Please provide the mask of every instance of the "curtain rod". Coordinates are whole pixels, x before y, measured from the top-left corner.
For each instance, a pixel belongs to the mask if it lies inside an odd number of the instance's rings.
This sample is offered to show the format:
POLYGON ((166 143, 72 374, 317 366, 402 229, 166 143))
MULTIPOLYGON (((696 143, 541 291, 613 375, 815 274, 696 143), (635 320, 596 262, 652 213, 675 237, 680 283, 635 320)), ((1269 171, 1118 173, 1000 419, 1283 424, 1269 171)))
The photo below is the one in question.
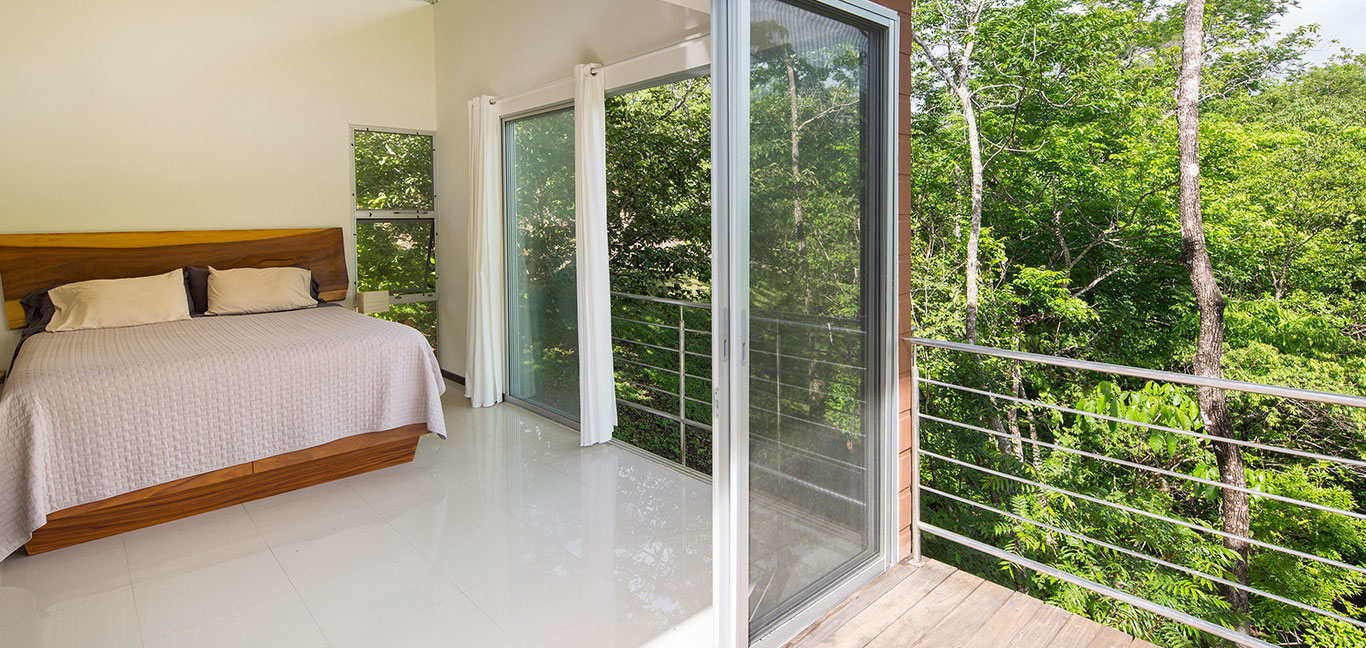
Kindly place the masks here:
MULTIPOLYGON (((604 71, 631 63, 689 45, 695 42, 708 38, 711 34, 700 34, 670 45, 608 64, 596 65, 591 73, 596 76, 599 71, 604 71)), ((572 81, 572 77, 562 77, 557 79, 513 93, 498 97, 490 98, 489 103, 493 105, 503 101, 521 97, 565 82, 572 81)))
MULTIPOLYGON (((488 100, 491 106, 500 102, 512 99, 519 98, 556 85, 572 81, 572 76, 570 77, 563 77, 522 90, 518 92, 498 97, 492 97, 488 100)), ((597 75, 596 68, 592 74, 597 75)))

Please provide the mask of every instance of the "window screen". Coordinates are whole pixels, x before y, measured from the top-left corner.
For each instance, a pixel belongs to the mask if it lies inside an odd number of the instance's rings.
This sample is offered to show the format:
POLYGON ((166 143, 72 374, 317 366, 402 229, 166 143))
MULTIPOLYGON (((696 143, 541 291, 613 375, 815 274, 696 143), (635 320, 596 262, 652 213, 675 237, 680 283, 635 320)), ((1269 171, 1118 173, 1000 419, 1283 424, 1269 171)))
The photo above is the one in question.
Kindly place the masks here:
POLYGON ((387 290, 394 295, 436 292, 436 279, 434 251, 435 231, 434 218, 410 218, 380 219, 360 218, 356 224, 358 291, 387 290))
POLYGON ((355 164, 355 209, 360 210, 406 210, 429 211, 434 210, 434 138, 429 135, 378 131, 356 130, 354 134, 355 164))

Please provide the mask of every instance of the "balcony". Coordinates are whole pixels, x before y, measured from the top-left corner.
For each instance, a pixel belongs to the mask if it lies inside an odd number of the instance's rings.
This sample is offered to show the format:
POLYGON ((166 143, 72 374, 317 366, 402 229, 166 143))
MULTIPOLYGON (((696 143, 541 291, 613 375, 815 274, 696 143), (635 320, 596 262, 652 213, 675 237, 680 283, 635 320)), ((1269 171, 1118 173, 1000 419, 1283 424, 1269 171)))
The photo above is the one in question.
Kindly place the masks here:
MULTIPOLYGON (((911 415, 913 431, 910 491, 911 563, 921 563, 926 553, 1138 636, 1161 637, 1166 645, 1219 645, 1221 639, 1242 646, 1295 645, 1311 632, 1327 646, 1360 638, 1366 623, 1353 615, 1352 597, 1332 593, 1358 591, 1364 570, 1346 546, 1360 534, 1365 517, 1354 500, 1354 481, 1366 461, 1324 452, 1310 437, 1277 442, 1242 429, 1233 438, 1208 434, 1197 404, 1196 389, 1219 390, 1238 411, 1273 416, 1290 413, 1361 431, 1366 402, 1362 397, 1143 369, 918 338, 905 339, 913 356, 911 415), (1097 387, 1066 405, 1046 396, 1025 397, 1020 377, 1024 368, 1067 374, 1097 387), (1216 448, 1227 454, 1232 447, 1247 466, 1245 485, 1225 477, 1213 465, 1216 448), (1242 501, 1250 521, 1241 533, 1225 521, 1221 509, 1242 501), (1270 579, 1288 562, 1305 578, 1297 583, 1270 579), (1301 481, 1274 478, 1271 467, 1284 474, 1315 476, 1301 481), (1238 594, 1250 601, 1246 613, 1231 608, 1238 594), (1240 577, 1239 546, 1248 565, 1240 577), (1223 499, 1229 491, 1245 498, 1223 499)), ((1046 631, 1029 624, 1020 636, 1046 631)))
POLYGON ((923 565, 900 565, 867 586, 841 606, 787 645, 791 648, 849 648, 869 646, 984 648, 1043 648, 1087 646, 1093 648, 1155 648, 1149 643, 981 578, 937 561, 927 559, 923 565))
MULTIPOLYGON (((875 581, 789 645, 982 645, 1153 645, 1219 645, 1222 640, 1245 646, 1293 645, 1300 640, 1297 624, 1326 624, 1332 633, 1350 636, 1366 626, 1347 609, 1288 583, 1264 582, 1257 566, 1288 560, 1326 588, 1356 587, 1366 572, 1352 557, 1323 550, 1313 533, 1361 533, 1363 520, 1349 486, 1366 461, 1327 453, 1300 439, 1223 438, 1206 433, 1196 403, 1197 388, 1223 389, 1234 406, 1274 414, 1312 409, 1361 430, 1366 398, 1119 366, 917 338, 906 339, 918 362, 911 413, 916 428, 908 522, 913 538, 908 562, 875 581), (1032 370, 1068 375, 1096 389, 1058 396, 1030 396, 1010 380, 1032 370), (1248 497, 1251 534, 1230 533, 1220 523, 1221 493, 1227 489, 1248 497), (1226 484, 1214 466, 1214 449, 1236 446, 1249 467, 1246 485, 1226 484), (1266 479, 1269 467, 1317 473, 1324 487, 1308 492, 1266 479), (1249 597, 1250 635, 1225 598, 1229 590, 1249 597), (1237 577, 1237 556, 1227 546, 1248 545, 1249 577, 1237 577)), ((710 309, 707 304, 616 293, 613 312, 622 439, 700 473, 710 471, 710 309)), ((858 495, 859 467, 839 461, 836 441, 850 437, 829 414, 860 403, 787 376, 817 368, 833 378, 842 369, 791 343, 802 330, 838 330, 839 322, 802 322, 776 316, 761 319, 773 329, 756 334, 751 416, 764 417, 784 433, 754 437, 755 446, 782 458, 755 467, 755 479, 774 479, 805 494, 813 529, 858 495), (805 395, 804 407, 785 410, 784 390, 805 395)))
MULTIPOLYGON (((829 359, 839 345, 864 343, 855 321, 781 313, 757 313, 754 321, 750 399, 750 413, 756 433, 752 439, 756 480, 773 488, 796 488, 813 509, 847 527, 857 524, 848 511, 862 506, 862 491, 867 476, 865 466, 847 457, 862 438, 858 411, 866 406, 859 383, 865 368, 829 359)), ((711 305, 699 302, 613 293, 613 336, 620 424, 615 438, 697 472, 711 474, 711 305)))
POLYGON ((617 439, 703 475, 711 474, 712 387, 711 370, 711 306, 706 303, 614 292, 612 296, 613 354, 617 384, 619 426, 615 434, 617 439))

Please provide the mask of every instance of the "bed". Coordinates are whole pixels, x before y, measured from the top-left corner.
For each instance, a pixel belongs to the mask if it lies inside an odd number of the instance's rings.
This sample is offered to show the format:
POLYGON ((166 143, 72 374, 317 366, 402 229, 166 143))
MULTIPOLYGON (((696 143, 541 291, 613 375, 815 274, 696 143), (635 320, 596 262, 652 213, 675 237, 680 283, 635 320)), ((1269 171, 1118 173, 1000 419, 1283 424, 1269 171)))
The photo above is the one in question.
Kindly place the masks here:
MULTIPOLYGON (((337 306, 322 305, 295 311, 208 317, 140 326, 31 335, 22 344, 0 396, 0 560, 22 544, 28 553, 39 553, 412 460, 419 436, 431 432, 444 436, 440 399, 445 387, 436 361, 423 335, 409 327, 361 315, 337 306)), ((214 265, 218 268, 300 266, 311 268, 323 301, 344 299, 347 281, 340 228, 310 230, 268 230, 0 236, 0 273, 10 328, 23 327, 22 308, 15 319, 16 302, 35 288, 88 279, 149 275, 188 265, 214 265)))

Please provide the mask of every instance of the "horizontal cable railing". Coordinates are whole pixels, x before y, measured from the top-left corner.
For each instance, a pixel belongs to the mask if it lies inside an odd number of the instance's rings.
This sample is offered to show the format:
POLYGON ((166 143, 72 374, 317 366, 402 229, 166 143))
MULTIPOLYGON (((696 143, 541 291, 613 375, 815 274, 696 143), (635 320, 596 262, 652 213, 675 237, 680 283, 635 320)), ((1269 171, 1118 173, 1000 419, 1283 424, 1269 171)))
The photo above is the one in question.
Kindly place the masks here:
MULTIPOLYGON (((689 428, 711 433, 711 379, 698 376, 687 367, 690 358, 710 358, 710 304, 700 302, 613 292, 614 363, 618 363, 616 380, 620 384, 635 388, 644 398, 625 398, 618 392, 618 404, 677 428, 677 462, 687 468, 709 473, 709 466, 689 459, 689 428), (645 305, 652 309, 648 315, 620 314, 628 304, 638 307, 645 305), (689 415, 689 403, 706 409, 708 419, 702 422, 689 415), (696 387, 691 393, 706 393, 706 400, 691 396, 688 388, 690 380, 695 385, 705 385, 705 391, 696 387), (643 330, 652 332, 648 341, 631 335, 643 330), (690 314, 693 322, 704 316, 708 326, 690 325, 690 314), (666 380, 674 381, 677 391, 658 384, 666 380), (627 353, 654 354, 652 358, 628 357, 627 353), (689 346, 690 337, 704 340, 706 344, 689 346), (661 401, 670 406, 668 411, 662 409, 661 401), (695 349, 706 347, 705 353, 695 349)), ((649 423, 625 421, 621 424, 628 438, 638 439, 648 433, 649 423), (639 431, 628 428, 639 425, 639 431)), ((654 451, 658 455, 663 446, 656 445, 654 451)))
MULTIPOLYGON (((621 420, 618 437, 690 468, 708 472, 708 466, 699 461, 698 453, 709 451, 711 440, 692 438, 711 431, 711 305, 701 302, 614 292, 612 308, 613 339, 619 405, 631 411, 621 420)), ((859 428, 847 429, 842 420, 861 420, 864 403, 860 387, 848 377, 863 370, 855 364, 818 357, 823 354, 843 354, 863 343, 859 320, 756 310, 751 319, 755 328, 751 351, 755 367, 751 377, 751 413, 756 419, 756 441, 788 461, 823 474, 862 470, 861 466, 810 449, 802 444, 833 444, 843 447, 863 433, 859 428)), ((759 468, 767 477, 839 501, 858 499, 818 483, 818 479, 759 468)))
POLYGON ((1132 425, 1207 441, 1215 441, 1260 450, 1298 456, 1304 458, 1330 462, 1357 467, 1366 467, 1366 461, 1326 455, 1312 452, 1257 443, 1234 438, 1218 437, 1202 433, 1145 422, 1139 422, 1099 413, 1083 411, 1067 407, 959 385, 942 382, 922 377, 920 382, 929 384, 1031 406, 1035 406, 1075 415, 1085 416, 1107 421, 1132 425))
MULTIPOLYGON (((1051 420, 1060 425, 1064 414, 1076 422, 1094 420, 1119 425, 1174 435, 1201 443, 1283 455, 1350 469, 1366 468, 1366 460, 1224 436, 1157 422, 1134 420, 1128 411, 1095 412, 1025 397, 1017 387, 1014 395, 921 374, 921 348, 937 349, 973 359, 976 375, 983 376, 981 357, 1178 385, 1214 389, 1366 410, 1365 397, 1138 368, 908 336, 904 340, 911 348, 911 523, 913 559, 920 560, 923 533, 1058 579, 1243 646, 1275 645, 1209 619, 1139 596, 1119 583, 1102 583, 1041 562, 1020 553, 988 543, 923 519, 926 510, 923 496, 1034 527, 1159 567, 1207 581, 1225 590, 1234 590, 1365 630, 1366 621, 1273 590, 1271 583, 1255 586, 1230 574, 1219 574, 1146 552, 1146 542, 1128 546, 1096 537, 1105 529, 1065 527, 1026 515, 1030 511, 980 501, 982 493, 950 492, 950 483, 926 482, 926 468, 966 475, 973 474, 1018 485, 1015 494, 1044 493, 1230 541, 1366 576, 1366 568, 1331 556, 1324 556, 1241 534, 1229 532, 1201 520, 1183 519, 1179 512, 1149 510, 1139 501, 1123 502, 1051 483, 1038 464, 1043 453, 1173 480, 1213 490, 1242 493, 1255 501, 1264 500, 1351 520, 1366 521, 1366 513, 1267 490, 1189 474, 1168 468, 1126 459, 1076 447, 1078 437, 1048 440, 1021 433, 1019 418, 1008 432, 997 417, 988 426, 954 419, 944 403, 968 403, 969 396, 980 397, 981 407, 994 412, 997 400, 1011 403, 1016 415, 1036 411, 1052 412, 1051 420), (976 441, 956 456, 945 448, 926 449, 926 422, 976 441), (923 406, 928 388, 940 388, 935 412, 923 406), (1023 449, 1024 445, 1032 448, 1033 462, 1023 461, 1023 449), (944 400, 949 393, 961 395, 963 401, 944 400), (982 465, 994 457, 994 465, 982 465)), ((1122 437, 1110 434, 1112 444, 1122 437)), ((961 487, 960 481, 944 480, 961 487)), ((947 443, 942 435, 934 440, 947 443)))

